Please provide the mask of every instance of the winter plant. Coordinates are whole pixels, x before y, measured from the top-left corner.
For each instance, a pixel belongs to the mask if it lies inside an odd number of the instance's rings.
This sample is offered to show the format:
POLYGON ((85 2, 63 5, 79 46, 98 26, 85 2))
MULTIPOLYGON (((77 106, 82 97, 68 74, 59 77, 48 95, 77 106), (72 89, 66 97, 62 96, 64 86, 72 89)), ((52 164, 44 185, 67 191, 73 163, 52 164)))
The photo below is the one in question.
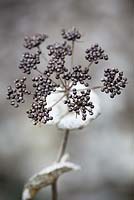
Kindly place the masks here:
POLYGON ((29 180, 25 186, 22 197, 23 200, 32 200, 40 189, 49 185, 52 187, 52 200, 58 200, 57 186, 57 182, 60 175, 66 172, 79 169, 79 167, 71 162, 67 161, 67 156, 65 153, 70 130, 74 129, 78 129, 88 125, 90 121, 96 118, 100 113, 100 109, 98 97, 94 91, 97 89, 109 95, 113 99, 116 95, 120 95, 122 91, 126 86, 127 82, 127 78, 124 77, 123 72, 120 72, 118 68, 108 68, 104 70, 104 77, 100 82, 99 86, 91 86, 90 81, 91 79, 90 70, 93 64, 98 65, 100 61, 108 61, 108 56, 102 48, 97 44, 90 46, 85 50, 83 59, 87 60, 87 66, 75 65, 74 62, 74 56, 75 44, 80 40, 82 35, 75 27, 67 31, 64 29, 60 32, 64 42, 58 43, 59 42, 47 45, 46 50, 48 55, 46 56, 42 50, 41 45, 48 40, 48 36, 45 34, 36 34, 32 36, 28 36, 24 38, 24 46, 27 50, 23 55, 18 67, 26 76, 20 79, 14 80, 15 87, 8 86, 7 98, 10 102, 10 104, 16 108, 20 106, 21 103, 24 103, 27 96, 31 96, 32 101, 31 106, 26 112, 29 119, 31 119, 34 125, 43 124, 55 125, 60 129, 64 129, 65 131, 64 137, 60 148, 59 155, 55 163, 51 166, 42 170, 31 178, 29 180), (28 87, 26 83, 27 79, 30 79, 32 83, 32 92, 28 87), (44 71, 39 70, 40 66, 44 66, 44 71), (35 76, 31 75, 34 71, 35 76))

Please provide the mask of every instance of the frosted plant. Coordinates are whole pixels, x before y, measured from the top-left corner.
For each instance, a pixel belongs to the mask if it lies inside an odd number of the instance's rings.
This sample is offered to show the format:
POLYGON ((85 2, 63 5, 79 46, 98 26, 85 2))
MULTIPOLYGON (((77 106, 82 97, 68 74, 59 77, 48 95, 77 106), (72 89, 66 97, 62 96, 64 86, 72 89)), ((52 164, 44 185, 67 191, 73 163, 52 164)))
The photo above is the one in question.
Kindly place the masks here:
POLYGON ((16 87, 8 86, 7 98, 10 102, 10 104, 16 108, 20 106, 21 103, 24 103, 27 96, 31 96, 32 100, 30 108, 26 111, 28 118, 31 119, 34 125, 43 124, 54 125, 61 129, 65 130, 64 140, 61 145, 60 152, 56 163, 33 176, 24 187, 23 200, 28 200, 33 199, 38 190, 49 185, 52 185, 52 199, 57 200, 57 181, 61 174, 68 171, 78 169, 77 166, 69 162, 63 160, 70 130, 82 128, 98 117, 101 112, 98 97, 94 90, 100 89, 100 91, 110 95, 111 98, 121 94, 122 90, 126 87, 127 79, 123 76, 123 72, 121 72, 116 68, 108 68, 104 70, 104 77, 100 82, 99 86, 91 86, 90 82, 91 78, 90 71, 92 65, 98 65, 100 62, 108 60, 108 56, 102 48, 97 44, 95 44, 85 50, 85 55, 84 57, 87 61, 87 66, 75 65, 74 62, 74 48, 77 41, 81 39, 81 34, 75 27, 67 31, 64 29, 60 32, 64 42, 57 42, 47 45, 46 49, 48 56, 42 51, 41 46, 49 37, 45 34, 36 34, 32 36, 26 36, 24 39, 24 46, 27 50, 22 56, 18 68, 26 75, 20 79, 16 79, 14 83, 16 87), (27 79, 31 80, 33 90, 31 92, 26 83, 27 79), (39 69, 41 65, 44 66, 44 72, 39 69), (34 70, 38 74, 34 76, 31 75, 34 70), (70 60, 70 67, 67 61, 68 57, 70 60))

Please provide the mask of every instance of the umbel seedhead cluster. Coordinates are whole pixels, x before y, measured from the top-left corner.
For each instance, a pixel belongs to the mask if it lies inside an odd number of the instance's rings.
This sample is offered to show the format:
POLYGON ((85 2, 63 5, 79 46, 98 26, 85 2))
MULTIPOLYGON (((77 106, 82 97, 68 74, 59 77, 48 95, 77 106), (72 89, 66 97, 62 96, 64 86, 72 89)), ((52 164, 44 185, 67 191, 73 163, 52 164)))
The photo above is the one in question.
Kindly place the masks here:
MULTIPOLYGON (((17 107, 21 104, 25 102, 25 97, 29 95, 32 96, 32 100, 31 107, 26 112, 28 116, 32 120, 35 125, 39 123, 45 124, 49 121, 53 120, 53 116, 51 116, 51 112, 54 106, 61 101, 68 107, 68 112, 73 112, 77 115, 81 115, 83 121, 87 119, 87 115, 93 115, 94 109, 94 105, 90 98, 90 93, 92 88, 89 81, 91 80, 90 70, 92 65, 98 65, 100 61, 108 61, 108 56, 102 48, 97 44, 90 46, 86 49, 82 58, 87 60, 87 66, 75 65, 73 61, 74 47, 78 40, 80 40, 82 36, 78 29, 74 28, 68 30, 62 29, 61 34, 64 42, 57 42, 50 44, 46 46, 46 52, 41 50, 41 46, 49 37, 45 34, 41 34, 39 33, 32 36, 26 36, 24 39, 24 46, 27 50, 23 54, 18 67, 27 77, 23 77, 22 79, 16 79, 14 89, 12 86, 8 86, 7 98, 12 106, 17 107), (57 102, 53 105, 48 107, 47 97, 52 94, 57 92, 63 93, 63 97, 57 102), (32 83, 32 91, 28 91, 26 83, 26 79, 30 79, 32 83), (81 91, 77 90, 77 84, 83 85, 83 89, 81 91), (66 61, 70 57, 70 64, 69 69, 66 61), (40 65, 45 66, 43 71, 39 70, 40 65), (37 74, 33 78, 32 73, 33 69, 37 74), (45 57, 44 62, 41 58, 45 57), (47 52, 47 56, 43 55, 47 52)), ((108 68, 104 70, 104 78, 100 82, 101 85, 99 87, 102 92, 109 94, 111 98, 121 94, 123 88, 125 88, 127 83, 127 78, 123 77, 123 72, 121 72, 116 68, 108 68)))

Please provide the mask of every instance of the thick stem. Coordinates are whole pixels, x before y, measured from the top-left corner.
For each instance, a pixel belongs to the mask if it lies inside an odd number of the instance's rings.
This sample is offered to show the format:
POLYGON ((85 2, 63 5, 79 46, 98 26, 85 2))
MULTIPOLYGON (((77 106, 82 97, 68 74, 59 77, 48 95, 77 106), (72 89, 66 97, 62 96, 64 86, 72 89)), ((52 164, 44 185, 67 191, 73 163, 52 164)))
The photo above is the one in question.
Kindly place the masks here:
POLYGON ((52 200, 58 200, 57 186, 57 181, 55 181, 52 185, 52 200))
POLYGON ((58 156, 57 161, 57 162, 61 162, 60 161, 63 156, 65 152, 68 140, 69 135, 69 131, 68 128, 65 132, 65 134, 62 142, 61 145, 58 156))
MULTIPOLYGON (((68 140, 69 134, 69 130, 66 130, 64 136, 63 141, 62 141, 59 153, 57 160, 57 162, 60 162, 62 157, 63 157, 63 156, 65 152, 68 140)), ((57 185, 57 181, 59 180, 54 180, 56 181, 52 184, 51 188, 52 186, 52 200, 58 200, 58 196, 57 185)))

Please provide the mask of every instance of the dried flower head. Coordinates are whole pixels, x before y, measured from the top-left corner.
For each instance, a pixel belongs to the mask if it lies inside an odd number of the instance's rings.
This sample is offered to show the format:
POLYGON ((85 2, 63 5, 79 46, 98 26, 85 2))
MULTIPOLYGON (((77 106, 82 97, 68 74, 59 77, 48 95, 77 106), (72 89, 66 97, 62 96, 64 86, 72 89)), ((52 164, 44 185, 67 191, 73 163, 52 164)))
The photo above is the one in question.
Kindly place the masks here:
POLYGON ((97 44, 93 45, 95 46, 91 46, 91 48, 89 48, 85 51, 86 53, 86 57, 85 55, 86 60, 87 60, 91 63, 95 62, 93 63, 98 64, 99 62, 99 60, 108 60, 108 55, 106 55, 103 49, 97 44))
POLYGON ((78 114, 79 116, 81 111, 82 115, 82 120, 86 120, 87 114, 88 112, 91 115, 93 115, 93 110, 94 106, 92 102, 88 101, 90 100, 90 93, 91 91, 89 89, 85 91, 81 91, 79 95, 76 89, 73 89, 72 94, 68 95, 68 99, 63 102, 66 104, 67 104, 69 109, 67 110, 70 112, 74 111, 76 114, 76 118, 78 114))
MULTIPOLYGON (((97 96, 92 89, 95 88, 101 88, 101 92, 109 93, 112 98, 117 94, 120 94, 122 89, 126 87, 127 79, 123 77, 123 72, 121 72, 117 69, 109 69, 105 70, 104 77, 102 81, 103 85, 98 87, 92 87, 90 82, 91 78, 89 66, 74 65, 72 61, 75 42, 81 38, 81 34, 75 27, 70 30, 66 31, 63 28, 62 32, 63 42, 56 42, 47 46, 46 48, 48 51, 48 58, 47 63, 40 63, 40 57, 44 52, 41 51, 40 46, 47 38, 47 34, 37 34, 31 37, 27 36, 24 40, 24 45, 29 51, 25 52, 20 62, 19 67, 23 72, 27 74, 31 74, 33 69, 38 74, 33 77, 28 76, 32 81, 32 85, 33 89, 30 93, 26 88, 25 77, 21 80, 17 79, 15 82, 15 90, 9 85, 8 90, 7 98, 13 106, 18 107, 20 103, 24 103, 24 95, 31 95, 33 100, 31 104, 31 108, 27 110, 28 118, 32 119, 32 120, 35 125, 39 123, 47 124, 56 124, 60 128, 65 128, 70 129, 79 128, 88 124, 91 120, 96 118, 100 114, 100 110, 99 103, 97 96), (71 56, 71 66, 67 66, 69 65, 65 60, 71 56), (39 68, 39 64, 45 66, 43 73, 39 68), (37 48, 34 53, 29 50, 36 47, 37 48), (71 46, 67 41, 72 41, 71 46)), ((108 56, 101 47, 97 43, 95 45, 85 51, 86 53, 86 59, 88 60, 90 65, 98 64, 100 60, 107 60, 108 56)))
POLYGON ((50 56, 54 56, 53 57, 58 59, 65 58, 65 56, 69 55, 70 57, 72 55, 71 46, 66 43, 68 42, 62 42, 64 43, 59 44, 61 43, 55 43, 51 45, 48 45, 47 48, 49 51, 48 55, 50 56))
POLYGON ((29 49, 29 50, 36 47, 38 47, 49 37, 45 34, 41 34, 39 33, 37 34, 36 34, 32 36, 26 36, 24 39, 24 44, 23 44, 25 48, 29 49))
POLYGON ((30 95, 30 93, 26 88, 26 83, 25 85, 26 77, 21 78, 23 79, 17 79, 14 81, 15 85, 15 88, 12 88, 12 86, 8 86, 8 88, 7 99, 10 100, 10 104, 15 107, 18 107, 20 103, 24 103, 25 102, 24 97, 24 95, 30 95))
POLYGON ((59 85, 54 82, 48 77, 46 76, 44 77, 41 75, 37 76, 32 78, 33 83, 33 87, 35 88, 34 92, 34 96, 32 97, 36 100, 37 100, 43 97, 44 99, 53 92, 57 91, 56 90, 57 87, 58 89, 59 85))
POLYGON ((47 105, 45 101, 43 100, 45 99, 40 99, 40 100, 33 102, 31 106, 30 110, 27 111, 28 117, 29 118, 33 120, 33 124, 36 125, 36 124, 42 122, 40 123, 46 124, 49 120, 53 120, 53 117, 49 115, 49 112, 53 109, 51 108, 46 108, 46 104, 47 105))
POLYGON ((120 95, 123 88, 125 88, 127 83, 127 78, 123 77, 123 72, 118 72, 120 71, 116 68, 114 68, 112 69, 109 68, 105 70, 104 73, 104 79, 100 80, 103 82, 103 89, 102 87, 101 91, 106 93, 110 93, 110 97, 113 98, 117 95, 120 95))
POLYGON ((66 31, 65 29, 62 29, 61 34, 64 40, 65 39, 69 41, 75 41, 81 38, 81 34, 74 26, 73 28, 66 31))
POLYGON ((78 82, 85 85, 87 87, 89 86, 88 81, 89 80, 91 80, 91 77, 89 73, 89 68, 85 67, 86 68, 82 68, 82 66, 81 65, 73 67, 72 71, 71 76, 70 78, 74 86, 75 85, 78 83, 78 82))
POLYGON ((22 69, 23 73, 30 74, 32 69, 37 69, 37 66, 40 62, 39 53, 32 54, 32 53, 27 52, 23 54, 21 61, 20 60, 19 68, 22 69))
POLYGON ((67 56, 71 56, 72 54, 72 49, 70 45, 69 45, 65 42, 62 43, 55 43, 51 45, 48 45, 47 48, 49 50, 48 55, 51 57, 49 61, 48 62, 47 68, 44 72, 44 74, 46 74, 48 76, 53 75, 51 74, 55 73, 56 77, 54 78, 59 79, 61 74, 63 74, 69 70, 65 67, 66 57, 67 56))

